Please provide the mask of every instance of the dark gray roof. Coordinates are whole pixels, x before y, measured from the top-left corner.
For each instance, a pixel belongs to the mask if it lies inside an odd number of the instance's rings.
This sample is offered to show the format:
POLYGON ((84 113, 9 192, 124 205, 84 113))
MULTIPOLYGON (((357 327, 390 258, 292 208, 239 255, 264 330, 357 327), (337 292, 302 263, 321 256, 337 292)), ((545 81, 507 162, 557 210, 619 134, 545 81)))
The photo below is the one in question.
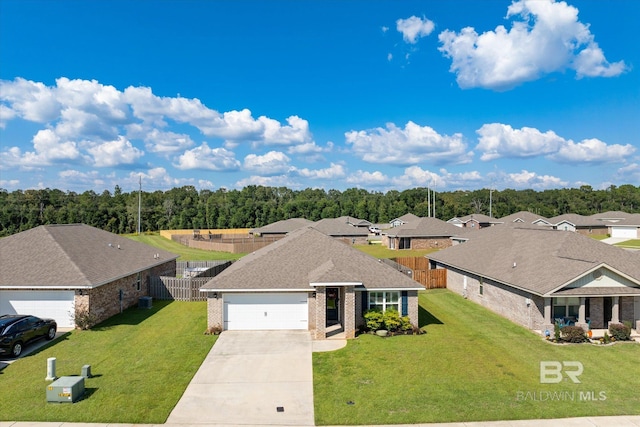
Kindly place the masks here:
POLYGON ((312 224, 312 221, 308 220, 304 218, 290 218, 290 219, 278 221, 274 223, 268 224, 268 225, 250 230, 250 233, 255 234, 285 234, 292 231, 304 226, 312 224))
POLYGON ((128 275, 136 273, 177 258, 179 256, 109 232, 82 224, 48 225, 38 227, 0 239, 0 287, 51 288, 96 287, 128 275))
POLYGON ((226 290, 313 290, 312 283, 361 283, 366 289, 424 289, 418 283, 384 263, 348 245, 328 236, 312 227, 304 227, 289 234, 284 238, 240 259, 206 284, 200 289, 221 291, 226 290))
POLYGON ((317 221, 312 227, 321 232, 329 236, 338 237, 357 237, 368 236, 369 233, 367 228, 363 227, 357 227, 347 222, 345 217, 340 218, 328 218, 317 221))
POLYGON ((390 237, 450 237, 465 234, 469 231, 436 218, 430 217, 426 217, 424 218, 420 218, 415 221, 410 222, 388 230, 383 234, 387 234, 390 237))
POLYGON ((466 242, 429 255, 429 258, 446 266, 452 267, 541 295, 547 294, 602 266, 626 275, 640 285, 640 256, 636 253, 603 243, 577 233, 560 231, 534 227, 491 227, 474 233, 466 242))

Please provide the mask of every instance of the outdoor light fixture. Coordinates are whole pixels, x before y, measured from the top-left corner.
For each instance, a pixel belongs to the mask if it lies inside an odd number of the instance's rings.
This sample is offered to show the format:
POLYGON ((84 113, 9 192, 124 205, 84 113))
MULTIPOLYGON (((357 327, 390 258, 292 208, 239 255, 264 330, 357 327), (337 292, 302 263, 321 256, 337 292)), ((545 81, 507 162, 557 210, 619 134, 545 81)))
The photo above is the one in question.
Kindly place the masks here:
POLYGON ((218 298, 218 294, 217 293, 213 293, 213 298, 216 299, 218 298))
POLYGON ((316 292, 312 292, 312 298, 316 298, 316 292))

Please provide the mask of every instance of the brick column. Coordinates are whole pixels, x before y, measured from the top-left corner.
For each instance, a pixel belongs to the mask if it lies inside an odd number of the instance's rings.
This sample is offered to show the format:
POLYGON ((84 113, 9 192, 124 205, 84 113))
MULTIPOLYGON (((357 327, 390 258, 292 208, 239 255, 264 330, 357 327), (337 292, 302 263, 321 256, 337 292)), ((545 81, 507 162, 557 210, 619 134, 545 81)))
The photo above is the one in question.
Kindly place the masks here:
POLYGON ((418 295, 418 291, 412 290, 407 292, 408 316, 412 325, 419 326, 419 308, 418 295))
POLYGON ((600 329, 606 327, 604 316, 604 299, 601 297, 591 297, 590 300, 590 313, 591 325, 592 329, 600 329))
POLYGON ((219 292, 216 299, 213 297, 213 293, 208 293, 207 302, 208 327, 216 327, 218 326, 224 330, 223 307, 223 303, 222 296, 219 292))
POLYGON ((319 340, 322 339, 326 339, 326 287, 322 286, 318 286, 316 289, 316 317, 315 315, 316 322, 315 335, 315 339, 319 340))
POLYGON ((620 323, 619 312, 619 296, 614 296, 613 298, 612 311, 612 316, 611 323, 620 323))
POLYGON ((354 286, 346 286, 344 289, 344 311, 343 326, 346 338, 349 339, 355 337, 355 328, 356 324, 355 319, 355 295, 354 286))

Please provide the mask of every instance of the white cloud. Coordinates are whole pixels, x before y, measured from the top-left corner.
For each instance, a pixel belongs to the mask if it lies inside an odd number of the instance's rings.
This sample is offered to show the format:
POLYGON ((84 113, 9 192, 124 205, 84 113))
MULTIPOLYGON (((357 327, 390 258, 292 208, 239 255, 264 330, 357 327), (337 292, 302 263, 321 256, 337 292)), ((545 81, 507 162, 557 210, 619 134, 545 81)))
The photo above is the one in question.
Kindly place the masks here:
POLYGON ((172 178, 165 168, 159 167, 150 169, 145 172, 130 172, 125 181, 129 184, 123 187, 123 189, 129 188, 136 191, 139 187, 139 181, 141 178, 143 191, 165 190, 177 187, 194 184, 194 178, 172 178))
POLYGON ((0 104, 0 129, 4 129, 6 127, 6 123, 11 120, 15 118, 17 114, 14 110, 3 104, 0 104))
POLYGON ((587 139, 577 143, 571 141, 567 141, 556 154, 549 156, 550 159, 561 162, 574 163, 598 163, 621 162, 626 161, 629 156, 635 152, 635 147, 629 144, 623 146, 618 144, 609 145, 597 139, 587 139))
POLYGON ((516 0, 509 6, 506 18, 515 18, 510 31, 501 25, 496 27, 495 31, 488 31, 480 35, 471 27, 463 28, 458 34, 454 31, 446 30, 439 34, 440 51, 452 60, 450 71, 456 73, 458 85, 462 88, 480 87, 497 90, 507 90, 525 82, 535 80, 546 74, 572 69, 576 71, 577 77, 607 77, 616 76, 627 70, 624 62, 609 63, 590 32, 589 27, 578 20, 578 10, 564 2, 555 2, 551 0, 516 0))
POLYGON ((26 170, 32 170, 39 167, 46 166, 56 163, 64 163, 68 162, 75 163, 85 160, 74 141, 62 141, 51 129, 45 129, 37 132, 32 141, 33 143, 34 151, 28 151, 24 152, 18 147, 11 147, 0 153, 0 169, 7 169, 16 167, 26 170))
POLYGON ((622 167, 617 170, 615 175, 616 179, 622 182, 628 183, 636 185, 640 185, 640 163, 633 163, 626 166, 622 167))
POLYGON ((300 184, 292 180, 290 176, 286 175, 280 175, 276 176, 251 176, 240 180, 236 182, 234 186, 237 188, 243 188, 251 185, 273 187, 286 187, 292 189, 300 187, 300 184))
POLYGON ((295 169, 295 172, 299 175, 306 178, 315 179, 330 180, 334 179, 343 178, 346 176, 346 172, 344 166, 340 164, 335 163, 331 163, 328 168, 311 170, 307 168, 299 169, 295 169))
POLYGON ((16 116, 31 121, 41 123, 46 123, 55 119, 59 114, 61 107, 52 90, 47 86, 42 83, 30 81, 19 77, 12 81, 4 80, 0 80, 0 101, 10 105, 16 116))
POLYGON ((15 179, 11 180, 1 180, 0 178, 0 188, 9 189, 7 190, 17 189, 20 184, 20 181, 15 179))
POLYGON ((492 160, 504 157, 528 157, 544 155, 556 153, 566 141, 551 131, 548 131, 543 133, 534 128, 524 127, 520 129, 513 129, 510 125, 506 125, 498 123, 492 123, 486 124, 476 131, 479 136, 479 143, 476 148, 483 153, 480 158, 484 161, 492 160))
POLYGON ((476 148, 483 153, 480 158, 484 161, 488 161, 503 158, 522 158, 538 156, 544 156, 551 160, 568 163, 593 163, 624 162, 636 150, 631 144, 623 145, 617 144, 609 145, 597 139, 587 139, 578 143, 562 138, 552 131, 542 132, 534 128, 524 127, 520 129, 514 129, 510 126, 498 123, 484 124, 477 132, 479 136, 479 143, 476 148))
MULTIPOLYGON (((88 188, 105 187, 105 175, 97 171, 92 171, 84 172, 72 169, 68 169, 58 173, 59 178, 64 182, 64 188, 88 188)), ((107 178, 114 178, 114 175, 111 175, 107 178)))
POLYGON ((429 126, 420 126, 409 120, 404 129, 399 128, 393 123, 386 124, 386 129, 380 128, 363 131, 352 131, 345 133, 346 143, 352 145, 353 152, 367 162, 382 164, 407 165, 425 162, 436 163, 468 163, 474 154, 467 151, 467 146, 461 134, 457 133, 451 136, 441 135, 429 126))
POLYGON ((308 121, 296 116, 290 116, 287 120, 288 126, 282 126, 278 121, 262 116, 258 119, 264 126, 264 135, 262 141, 265 145, 285 145, 306 144, 312 142, 308 121))
POLYGON ((94 157, 94 166, 99 167, 115 167, 121 165, 129 165, 134 164, 144 155, 143 151, 133 146, 131 142, 120 135, 116 140, 100 143, 88 148, 87 151, 94 157))
POLYGON ((173 165, 181 170, 195 169, 217 171, 230 171, 237 170, 240 166, 240 162, 236 159, 234 153, 224 148, 217 148, 211 149, 204 141, 200 146, 187 151, 178 158, 178 163, 173 165))
POLYGON ((529 188, 537 190, 542 190, 552 188, 566 187, 569 183, 560 178, 548 175, 539 175, 534 172, 530 172, 526 170, 520 171, 522 172, 506 174, 505 181, 506 186, 518 189, 527 189, 529 188))
POLYGON ((383 186, 388 184, 390 180, 388 176, 379 171, 370 172, 366 171, 358 170, 358 171, 348 176, 346 180, 346 183, 361 186, 383 186))
POLYGON ((154 128, 149 131, 142 137, 145 142, 145 146, 148 151, 163 154, 172 154, 186 149, 193 146, 195 144, 189 135, 176 133, 167 131, 161 131, 154 128))
POLYGON ((427 36, 431 34, 435 27, 434 23, 430 20, 426 18, 421 18, 414 16, 412 16, 406 19, 398 19, 396 22, 396 28, 398 32, 402 33, 403 39, 406 43, 415 44, 419 38, 427 36))
POLYGON ((245 169, 261 175, 274 175, 284 173, 288 171, 290 167, 289 165, 290 159, 283 152, 271 151, 263 155, 250 154, 245 157, 244 162, 244 167, 245 169))

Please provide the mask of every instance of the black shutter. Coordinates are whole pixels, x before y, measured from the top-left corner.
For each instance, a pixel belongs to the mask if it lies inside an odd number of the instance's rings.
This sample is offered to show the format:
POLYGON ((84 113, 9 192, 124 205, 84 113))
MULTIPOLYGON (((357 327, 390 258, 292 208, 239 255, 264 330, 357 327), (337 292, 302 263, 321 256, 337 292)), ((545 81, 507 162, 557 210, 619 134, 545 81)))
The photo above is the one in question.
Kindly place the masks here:
POLYGON ((402 291, 401 310, 401 315, 403 316, 407 316, 408 314, 408 292, 406 291, 402 291))
POLYGON ((362 313, 364 314, 365 311, 368 310, 368 293, 367 291, 363 291, 361 292, 362 302, 362 313))

